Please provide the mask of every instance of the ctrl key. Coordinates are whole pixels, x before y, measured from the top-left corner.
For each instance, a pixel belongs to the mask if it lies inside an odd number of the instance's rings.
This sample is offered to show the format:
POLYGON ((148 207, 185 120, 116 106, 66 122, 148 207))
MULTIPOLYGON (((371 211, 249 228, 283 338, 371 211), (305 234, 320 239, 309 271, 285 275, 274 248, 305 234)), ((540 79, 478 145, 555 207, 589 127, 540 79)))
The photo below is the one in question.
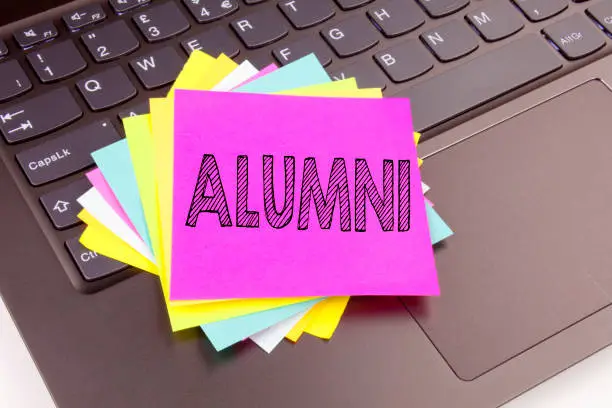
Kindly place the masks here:
POLYGON ((127 265, 99 254, 96 252, 88 249, 82 245, 78 237, 69 240, 65 242, 65 246, 70 254, 83 278, 88 281, 92 281, 104 278, 119 272, 127 268, 127 265))

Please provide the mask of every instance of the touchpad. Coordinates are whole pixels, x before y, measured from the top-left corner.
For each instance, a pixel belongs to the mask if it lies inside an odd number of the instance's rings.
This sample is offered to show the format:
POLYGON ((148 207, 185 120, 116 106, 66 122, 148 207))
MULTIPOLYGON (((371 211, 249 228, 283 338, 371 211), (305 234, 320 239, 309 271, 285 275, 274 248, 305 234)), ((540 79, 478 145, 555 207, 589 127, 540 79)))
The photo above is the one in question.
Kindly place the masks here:
POLYGON ((442 292, 441 296, 420 301, 406 300, 414 316, 457 375, 464 380, 473 379, 609 304, 612 291, 612 97, 610 90, 599 81, 591 81, 476 135, 427 159, 423 167, 423 180, 433 188, 428 196, 456 234, 436 249, 436 260, 442 292))

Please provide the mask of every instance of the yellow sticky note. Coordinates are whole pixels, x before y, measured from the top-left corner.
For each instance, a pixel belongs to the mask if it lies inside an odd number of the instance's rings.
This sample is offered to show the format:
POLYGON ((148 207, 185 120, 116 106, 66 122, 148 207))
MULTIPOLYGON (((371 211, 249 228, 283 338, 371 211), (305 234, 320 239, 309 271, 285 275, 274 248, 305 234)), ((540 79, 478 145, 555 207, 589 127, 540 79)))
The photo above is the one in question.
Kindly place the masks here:
POLYGON ((330 339, 336 329, 345 310, 350 298, 347 296, 340 296, 336 297, 331 297, 316 305, 313 309, 317 309, 315 312, 313 317, 308 321, 304 331, 310 334, 323 339, 330 339))
POLYGON ((151 273, 157 275, 157 267, 146 258, 114 234, 92 216, 86 210, 82 210, 77 216, 88 225, 79 240, 85 247, 105 256, 136 267, 140 269, 151 273))

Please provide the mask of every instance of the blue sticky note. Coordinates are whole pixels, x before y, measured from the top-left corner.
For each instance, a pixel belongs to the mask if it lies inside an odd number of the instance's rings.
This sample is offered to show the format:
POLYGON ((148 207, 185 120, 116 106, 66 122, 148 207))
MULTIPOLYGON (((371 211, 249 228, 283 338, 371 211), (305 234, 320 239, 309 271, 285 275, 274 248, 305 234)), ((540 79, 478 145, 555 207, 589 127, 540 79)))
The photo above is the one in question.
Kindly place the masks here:
POLYGON ((251 336, 256 333, 269 327, 298 313, 304 312, 322 300, 319 298, 273 309, 207 324, 200 326, 217 351, 222 350, 251 336))
POLYGON ((139 191, 128 145, 126 140, 124 139, 91 153, 93 158, 128 217, 147 246, 152 248, 143 208, 141 203, 139 191))
POLYGON ((426 213, 428 221, 430 232, 430 236, 432 245, 436 244, 449 237, 453 235, 453 231, 449 227, 435 210, 429 203, 426 203, 426 213))
POLYGON ((235 90, 236 92, 253 93, 273 93, 313 85, 331 82, 330 77, 321 65, 314 54, 310 54, 298 60, 251 82, 246 84, 235 90))

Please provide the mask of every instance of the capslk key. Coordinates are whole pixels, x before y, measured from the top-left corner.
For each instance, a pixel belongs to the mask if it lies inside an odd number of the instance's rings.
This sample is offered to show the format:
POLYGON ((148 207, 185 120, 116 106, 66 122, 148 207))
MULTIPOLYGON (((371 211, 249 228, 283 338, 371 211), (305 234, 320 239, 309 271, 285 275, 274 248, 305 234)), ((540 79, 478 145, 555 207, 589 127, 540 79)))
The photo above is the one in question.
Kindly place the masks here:
POLYGON ((56 138, 17 154, 16 159, 31 184, 37 186, 61 178, 85 168, 93 164, 91 153, 120 139, 120 135, 116 131, 109 120, 103 120, 74 130, 56 138))
POLYGON ((36 97, 26 100, 0 110, 0 130, 9 144, 30 139, 60 128, 69 124, 81 117, 83 113, 70 92, 65 86, 36 97))

